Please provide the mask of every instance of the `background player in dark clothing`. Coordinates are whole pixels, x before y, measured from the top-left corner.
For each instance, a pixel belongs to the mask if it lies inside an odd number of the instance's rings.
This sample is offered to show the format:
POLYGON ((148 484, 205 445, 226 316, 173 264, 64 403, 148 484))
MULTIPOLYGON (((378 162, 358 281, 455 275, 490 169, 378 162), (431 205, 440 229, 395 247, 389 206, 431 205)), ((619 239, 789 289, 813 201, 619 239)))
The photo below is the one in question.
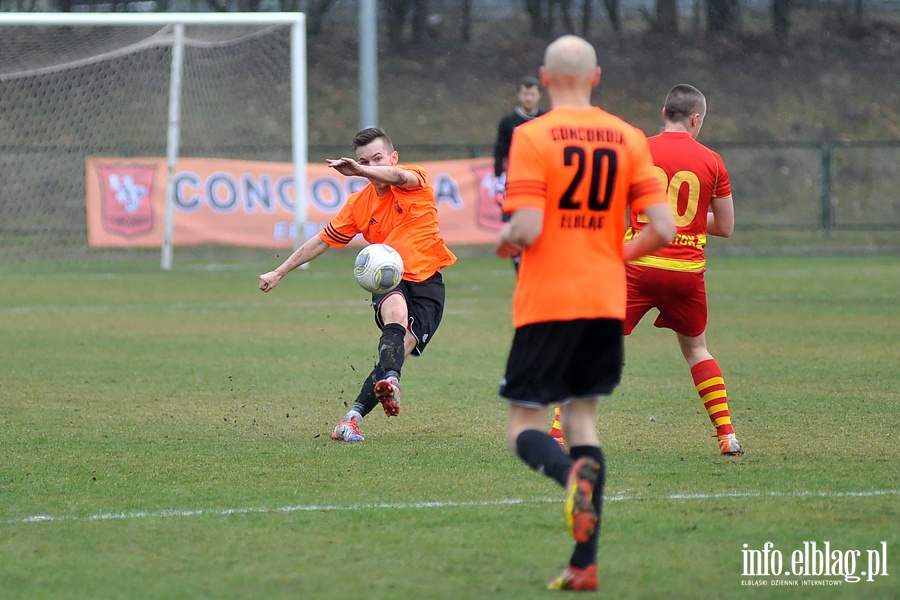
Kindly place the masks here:
MULTIPOLYGON (((495 201, 502 210, 505 193, 505 183, 508 158, 513 131, 521 124, 531 120, 545 113, 539 106, 542 95, 542 90, 539 80, 532 76, 524 76, 519 80, 517 95, 518 103, 514 110, 504 115, 499 122, 494 149, 494 185, 493 192, 495 201)), ((517 272, 519 258, 515 256, 512 260, 517 272)), ((503 218, 504 222, 508 220, 508 216, 504 213, 503 218)))
POLYGON ((530 76, 526 76, 519 80, 517 96, 518 103, 514 110, 504 115, 499 122, 494 149, 495 200, 501 205, 505 191, 505 177, 509 152, 513 131, 519 125, 545 113, 545 111, 539 108, 542 92, 541 86, 537 78, 530 76))

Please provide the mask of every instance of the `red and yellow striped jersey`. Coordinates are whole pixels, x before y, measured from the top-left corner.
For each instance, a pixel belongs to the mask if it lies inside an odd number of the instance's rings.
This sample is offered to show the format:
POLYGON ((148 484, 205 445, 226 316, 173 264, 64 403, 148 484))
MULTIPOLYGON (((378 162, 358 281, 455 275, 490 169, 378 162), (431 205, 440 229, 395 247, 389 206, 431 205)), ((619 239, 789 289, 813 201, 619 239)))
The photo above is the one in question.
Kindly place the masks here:
MULTIPOLYGON (((731 196, 730 180, 723 161, 720 155, 698 142, 687 132, 664 132, 648 139, 657 174, 666 192, 675 217, 677 233, 673 242, 651 255, 645 256, 633 262, 635 264, 677 271, 699 272, 705 268, 704 248, 707 242, 707 215, 712 199, 731 196)), ((625 239, 633 238, 647 223, 632 211, 630 215, 630 226, 625 239)))

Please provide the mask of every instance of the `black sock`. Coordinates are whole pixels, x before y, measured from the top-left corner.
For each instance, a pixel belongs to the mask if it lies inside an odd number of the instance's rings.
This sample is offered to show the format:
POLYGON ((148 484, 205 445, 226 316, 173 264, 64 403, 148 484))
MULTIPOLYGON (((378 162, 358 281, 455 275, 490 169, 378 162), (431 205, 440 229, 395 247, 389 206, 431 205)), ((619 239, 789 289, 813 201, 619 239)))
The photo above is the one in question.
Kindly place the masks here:
POLYGON ((405 358, 404 339, 406 334, 406 330, 402 325, 393 323, 385 326, 383 330, 378 344, 379 364, 382 370, 382 376, 385 377, 392 370, 398 378, 405 358))
POLYGON ((547 433, 533 429, 524 431, 516 438, 516 445, 517 455, 534 470, 556 480, 561 486, 565 486, 569 472, 574 460, 560 448, 559 443, 547 433))
POLYGON ((379 403, 375 396, 374 391, 375 384, 380 378, 381 369, 377 364, 374 369, 364 381, 358 396, 354 403, 353 410, 356 410, 363 417, 370 413, 379 403))
POLYGON ((596 564, 602 511, 603 492, 606 476, 605 458, 601 448, 593 446, 576 446, 569 449, 573 460, 583 456, 589 456, 599 463, 600 468, 592 499, 598 518, 596 529, 590 539, 586 543, 576 545, 570 560, 570 565, 577 568, 584 568, 591 564, 596 564))

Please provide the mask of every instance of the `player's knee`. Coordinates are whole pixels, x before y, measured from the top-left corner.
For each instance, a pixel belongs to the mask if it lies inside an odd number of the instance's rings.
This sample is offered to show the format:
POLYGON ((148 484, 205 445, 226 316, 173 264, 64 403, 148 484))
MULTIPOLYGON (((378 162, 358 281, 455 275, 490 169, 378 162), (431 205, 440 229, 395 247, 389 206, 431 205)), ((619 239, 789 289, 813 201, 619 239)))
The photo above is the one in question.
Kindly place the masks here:
POLYGON ((398 324, 405 327, 408 320, 408 317, 405 308, 391 307, 384 307, 383 305, 381 312, 381 317, 382 321, 385 325, 392 324, 398 324))

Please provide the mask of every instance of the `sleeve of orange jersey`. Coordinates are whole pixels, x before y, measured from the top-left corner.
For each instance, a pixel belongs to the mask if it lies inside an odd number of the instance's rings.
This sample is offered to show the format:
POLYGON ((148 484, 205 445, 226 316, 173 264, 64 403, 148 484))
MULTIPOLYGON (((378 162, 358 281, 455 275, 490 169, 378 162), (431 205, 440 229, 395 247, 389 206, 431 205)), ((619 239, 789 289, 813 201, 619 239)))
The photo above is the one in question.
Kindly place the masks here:
POLYGON ((640 130, 635 130, 629 141, 629 147, 633 153, 635 169, 629 193, 629 202, 634 213, 641 213, 649 206, 657 204, 663 204, 668 202, 656 173, 646 136, 640 130))
POLYGON ((427 184, 427 174, 424 168, 418 165, 396 165, 400 169, 414 173, 417 178, 419 182, 419 187, 425 187, 427 184))
POLYGON ((361 194, 367 190, 365 189, 350 196, 348 200, 335 216, 332 218, 323 230, 318 233, 319 237, 330 246, 337 248, 343 247, 351 241, 362 230, 358 227, 356 216, 353 211, 357 204, 354 200, 361 194))
POLYGON ((504 210, 510 213, 517 209, 524 208, 532 208, 542 210, 546 208, 546 196, 548 188, 540 158, 541 154, 533 139, 521 130, 521 126, 514 131, 510 150, 506 184, 506 195, 504 203, 504 210))

